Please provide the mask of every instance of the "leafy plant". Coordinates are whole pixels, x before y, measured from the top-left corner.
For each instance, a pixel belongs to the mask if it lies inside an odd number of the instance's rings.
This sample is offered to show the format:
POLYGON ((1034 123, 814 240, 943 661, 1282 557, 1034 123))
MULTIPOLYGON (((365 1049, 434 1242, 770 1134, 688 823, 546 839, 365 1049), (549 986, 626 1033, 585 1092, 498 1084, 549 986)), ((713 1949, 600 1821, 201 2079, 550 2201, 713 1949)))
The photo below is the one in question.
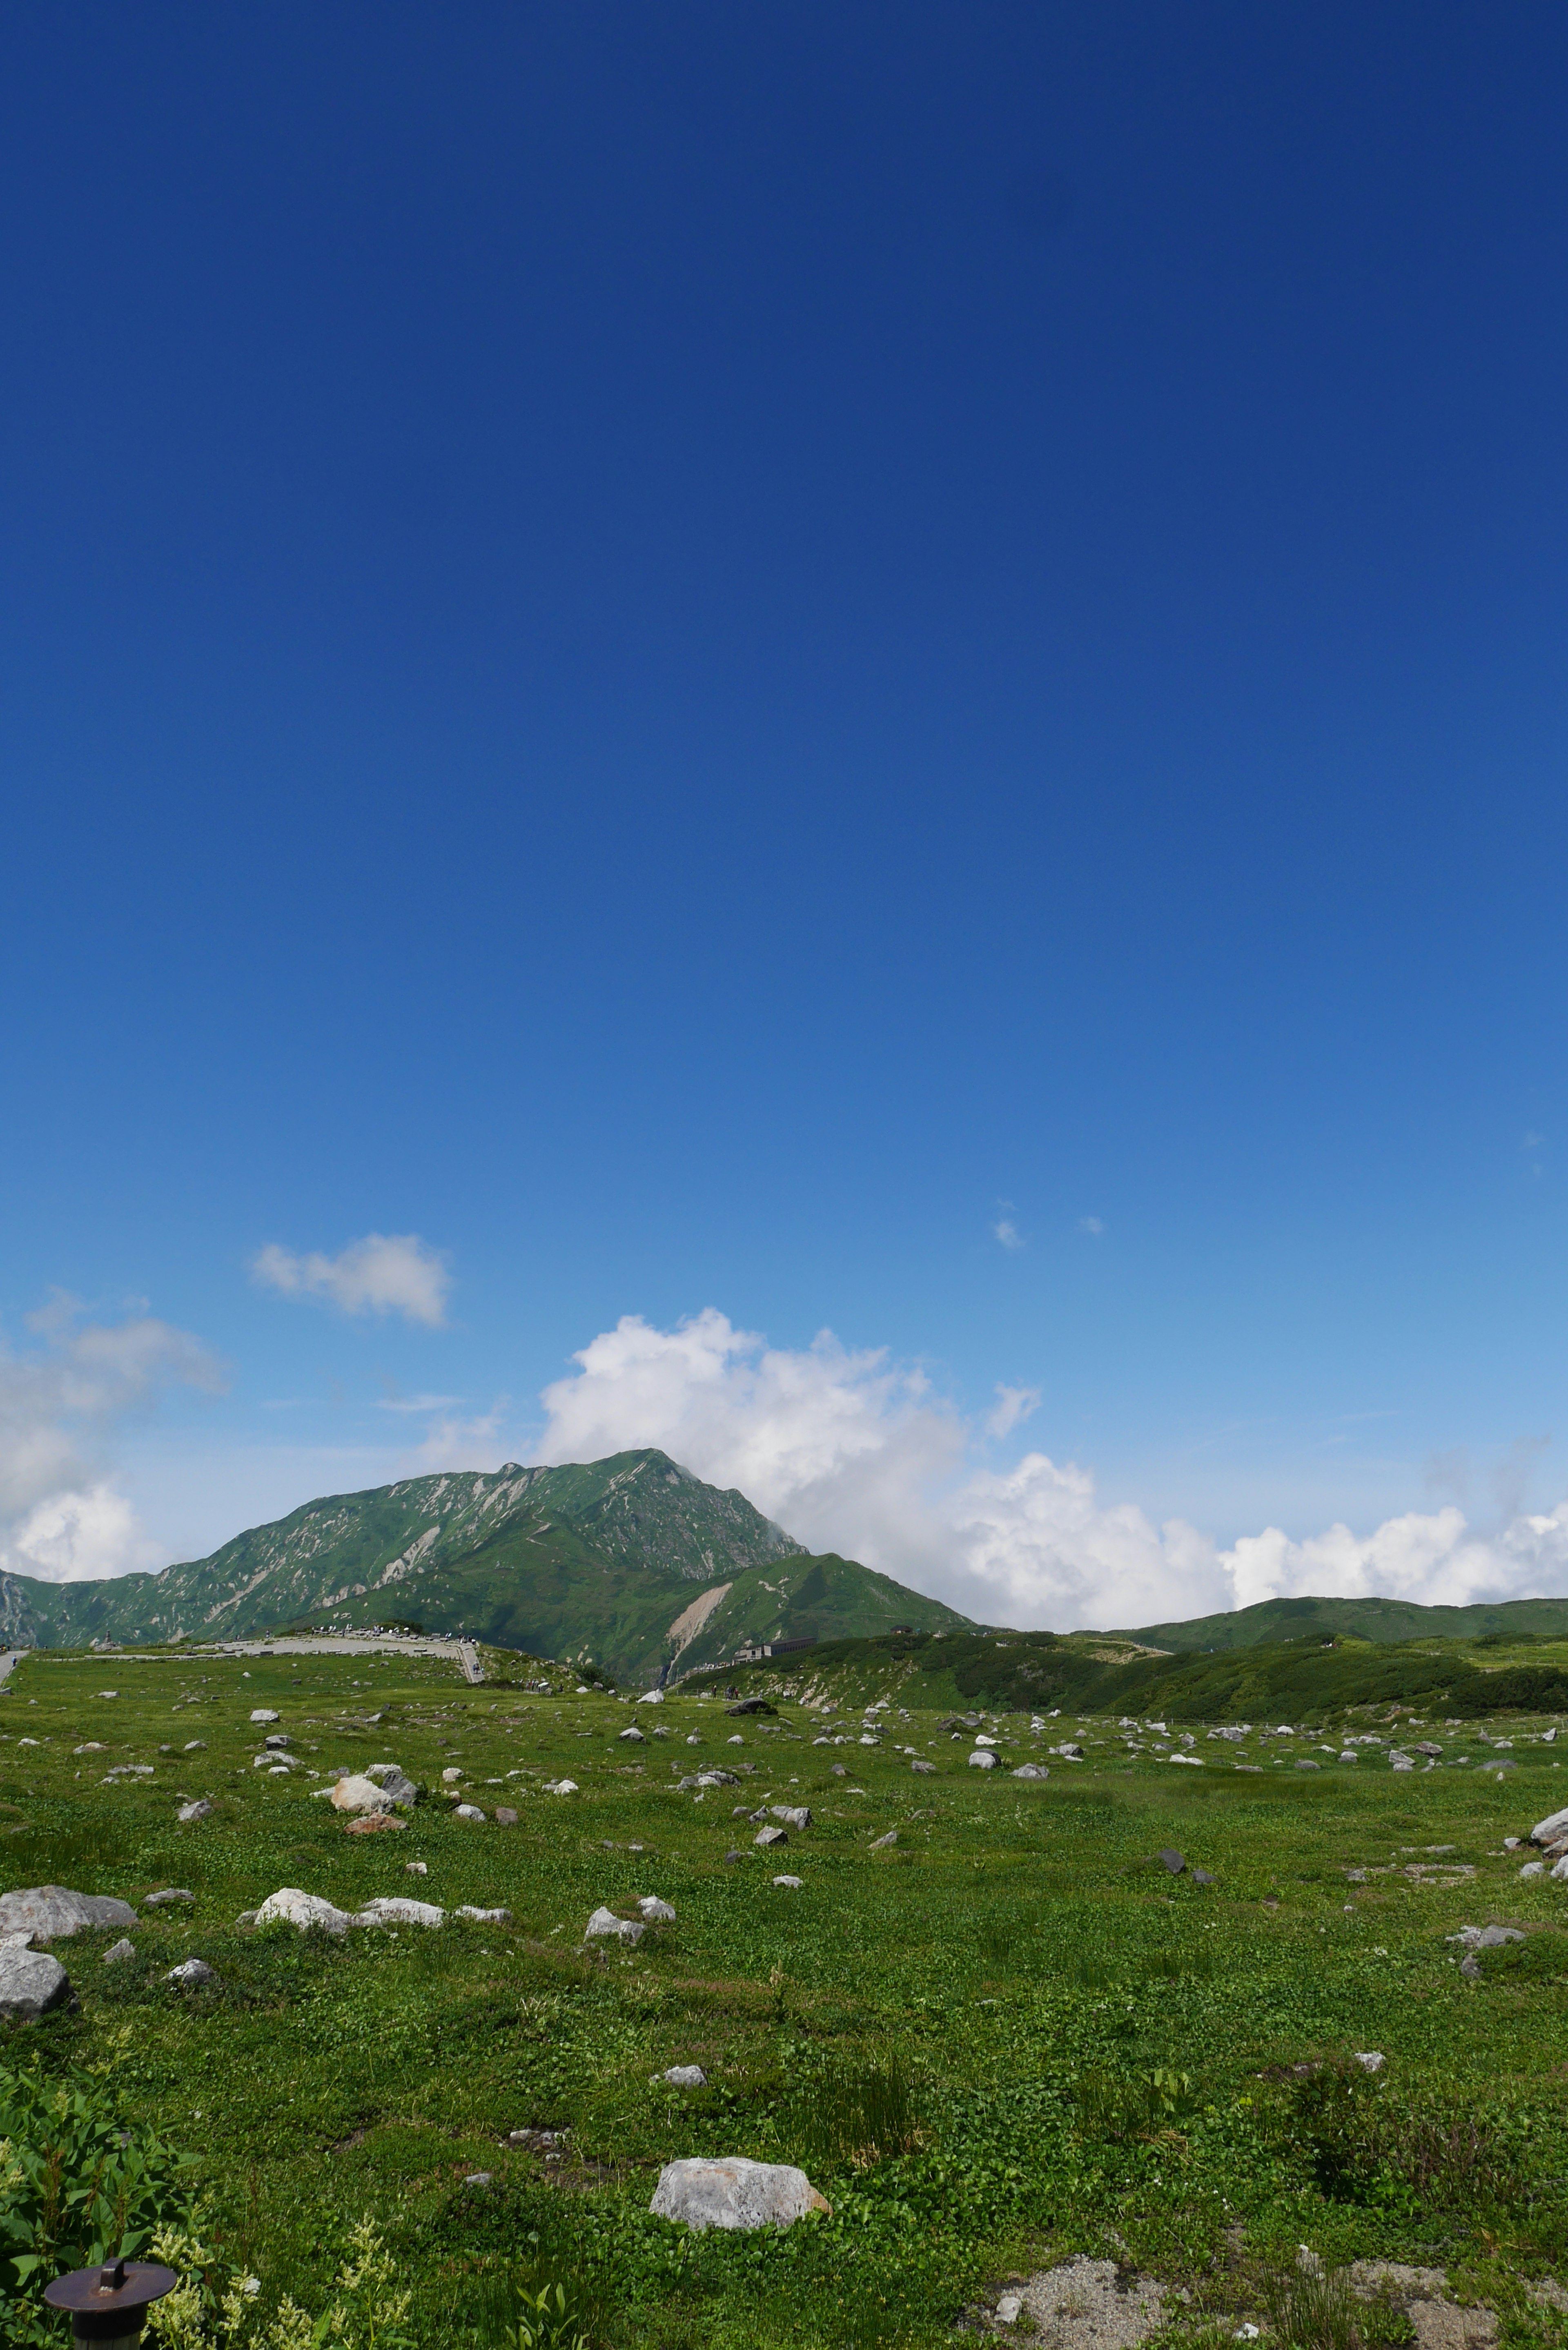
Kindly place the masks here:
POLYGON ((57 2341, 59 2325, 42 2300, 44 2287, 59 2274, 117 2256, 143 2257, 160 2228, 187 2224, 193 2197, 190 2161, 151 2131, 127 2132, 103 2085, 84 2075, 47 2084, 34 2074, 0 2067, 0 2343, 17 2345, 57 2341))
POLYGON ((811 2083, 803 2116, 803 2133, 810 2154, 827 2162, 847 2161, 864 2166, 909 2151, 916 2143, 919 2126, 911 2082, 897 2055, 877 2064, 836 2064, 826 2068, 811 2083))

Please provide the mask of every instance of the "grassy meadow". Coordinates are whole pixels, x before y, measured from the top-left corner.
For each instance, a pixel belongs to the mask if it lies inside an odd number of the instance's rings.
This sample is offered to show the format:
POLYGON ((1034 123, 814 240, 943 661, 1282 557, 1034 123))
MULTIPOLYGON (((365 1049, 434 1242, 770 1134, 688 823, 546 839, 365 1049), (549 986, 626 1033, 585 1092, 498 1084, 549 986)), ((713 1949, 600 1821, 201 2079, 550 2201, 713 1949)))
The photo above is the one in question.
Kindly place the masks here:
POLYGON ((514 2279, 556 2277, 600 2350, 732 2350, 946 2343, 985 2316, 1008 2279, 1083 2250, 1160 2276, 1189 2293, 1175 2335, 1217 2345, 1265 2310, 1303 2242, 1332 2266, 1367 2255, 1440 2266, 1509 2313, 1510 2340, 1550 2337, 1516 2287, 1550 2269, 1568 2223, 1568 1885, 1521 1878, 1503 1841, 1568 1802, 1547 1716, 1446 1725, 1366 1709, 1325 1735, 1182 1741, 1085 1715, 992 1717, 1002 1766, 987 1773, 907 1679, 865 1745, 859 1692, 830 1719, 779 1690, 777 1717, 730 1718, 719 1691, 636 1709, 602 1692, 526 1691, 532 1660, 486 1657, 520 1684, 472 1686, 434 1659, 36 1653, 19 1664, 0 1703, 0 1890, 48 1882, 130 1899, 188 1887, 194 1906, 145 1912, 130 1962, 104 1963, 114 1931, 57 1943, 79 2003, 5 2040, 0 2064, 111 2101, 119 2126, 184 2149, 223 2256, 261 2280, 249 2324, 258 2341, 283 2297, 317 2312, 369 2214, 411 2301, 405 2331, 420 2345, 504 2341, 514 2279), (706 2153, 801 2163, 833 2210, 779 2236, 691 2236, 647 2210, 661 2162, 706 2153), (234 1921, 286 1885, 354 1909, 377 1894, 512 1910, 512 1924, 352 1931, 345 1941, 234 1921), (310 1788, 385 1759, 431 1789, 403 1831, 357 1837, 310 1788), (588 1913, 654 1893, 678 1914, 635 1947, 583 1943, 588 1913), (1376 1747, 1342 1764, 1339 1731, 1442 1743, 1438 1768, 1396 1773, 1376 1747), (1468 1980, 1446 1936, 1495 1920, 1527 1933, 1468 1980), (741 1806, 809 1804, 815 1824, 764 1855, 741 1806), (271 1777, 252 1760, 272 1727, 319 1776, 271 1777), (454 1817, 441 1773, 454 1767, 464 1801, 518 1811, 515 1826, 454 1817), (164 1978, 194 1955, 219 1979, 192 1992, 164 1978), (742 1783, 678 1792, 677 1779, 719 1765, 742 1783), (698 2063, 708 2086, 675 2091, 653 2075, 698 2063), (213 1814, 180 1826, 178 1803, 203 1795, 213 1814), (1048 1752, 1078 1737, 1082 1762, 1048 1752))

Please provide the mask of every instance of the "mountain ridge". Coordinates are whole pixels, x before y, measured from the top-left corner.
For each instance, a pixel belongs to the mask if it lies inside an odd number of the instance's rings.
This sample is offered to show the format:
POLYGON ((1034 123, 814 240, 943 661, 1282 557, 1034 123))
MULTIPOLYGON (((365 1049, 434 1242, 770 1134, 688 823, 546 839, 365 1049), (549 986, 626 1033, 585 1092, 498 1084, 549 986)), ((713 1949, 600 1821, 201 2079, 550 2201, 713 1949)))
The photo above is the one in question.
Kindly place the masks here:
POLYGON ((851 1560, 815 1559, 736 1490, 712 1488, 655 1447, 592 1462, 436 1473, 354 1493, 321 1496, 275 1522, 244 1530, 205 1559, 178 1563, 158 1572, 63 1586, 16 1575, 0 1575, 0 1637, 49 1645, 252 1638, 290 1625, 421 1619, 431 1629, 462 1630, 505 1646, 597 1663, 617 1674, 662 1674, 677 1659, 710 1660, 771 1638, 854 1636, 909 1622, 928 1629, 968 1620, 851 1560))

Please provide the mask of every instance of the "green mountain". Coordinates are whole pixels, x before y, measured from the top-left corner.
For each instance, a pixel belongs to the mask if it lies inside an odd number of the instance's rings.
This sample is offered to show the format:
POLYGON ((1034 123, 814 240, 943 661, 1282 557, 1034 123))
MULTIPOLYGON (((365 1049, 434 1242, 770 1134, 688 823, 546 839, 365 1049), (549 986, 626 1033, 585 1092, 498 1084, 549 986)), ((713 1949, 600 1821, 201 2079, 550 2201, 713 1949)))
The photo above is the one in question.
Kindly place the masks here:
POLYGON ((1471 1639, 1492 1635, 1568 1636, 1568 1598, 1540 1598, 1457 1607, 1433 1606, 1381 1598, 1275 1598, 1236 1611, 1149 1627, 1116 1636, 1164 1649, 1223 1651, 1300 1638, 1347 1637, 1380 1643, 1397 1643, 1428 1638, 1471 1639))
POLYGON ((738 1492, 707 1485, 658 1450, 624 1452, 596 1463, 442 1474, 310 1503, 278 1522, 243 1533, 208 1558, 147 1574, 64 1585, 0 1575, 0 1638, 45 1646, 254 1637, 294 1626, 359 1627, 397 1621, 595 1665, 613 1678, 650 1679, 768 1642, 964 1626, 966 1618, 850 1560, 813 1557, 738 1492))

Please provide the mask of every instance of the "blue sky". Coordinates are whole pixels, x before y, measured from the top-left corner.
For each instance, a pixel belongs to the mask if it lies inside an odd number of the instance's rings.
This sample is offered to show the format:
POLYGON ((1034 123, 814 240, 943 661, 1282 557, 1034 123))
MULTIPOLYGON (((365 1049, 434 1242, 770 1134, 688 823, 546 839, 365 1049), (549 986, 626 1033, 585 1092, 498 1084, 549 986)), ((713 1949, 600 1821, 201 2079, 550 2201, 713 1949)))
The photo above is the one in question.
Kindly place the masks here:
POLYGON ((821 1540, 1018 1617, 1128 1620, 1251 1590, 1234 1545, 1279 1529, 1273 1587, 1534 1588, 1563 1569, 1563 829, 1568 21, 1549 6, 426 7, 327 5, 255 11, 75 6, 17 20, 0 107, 5 261, 0 755, 8 785, 0 951, 7 1136, 0 1172, 0 1553, 34 1572, 161 1563, 309 1496, 425 1461, 487 1462, 569 1440, 665 1441, 821 1540), (256 1269, 416 1235, 371 1295, 340 1269, 280 1287, 256 1269), (629 1315, 659 1335, 578 1365, 629 1315), (1342 1521, 1355 1556, 1300 1548, 1342 1521))

